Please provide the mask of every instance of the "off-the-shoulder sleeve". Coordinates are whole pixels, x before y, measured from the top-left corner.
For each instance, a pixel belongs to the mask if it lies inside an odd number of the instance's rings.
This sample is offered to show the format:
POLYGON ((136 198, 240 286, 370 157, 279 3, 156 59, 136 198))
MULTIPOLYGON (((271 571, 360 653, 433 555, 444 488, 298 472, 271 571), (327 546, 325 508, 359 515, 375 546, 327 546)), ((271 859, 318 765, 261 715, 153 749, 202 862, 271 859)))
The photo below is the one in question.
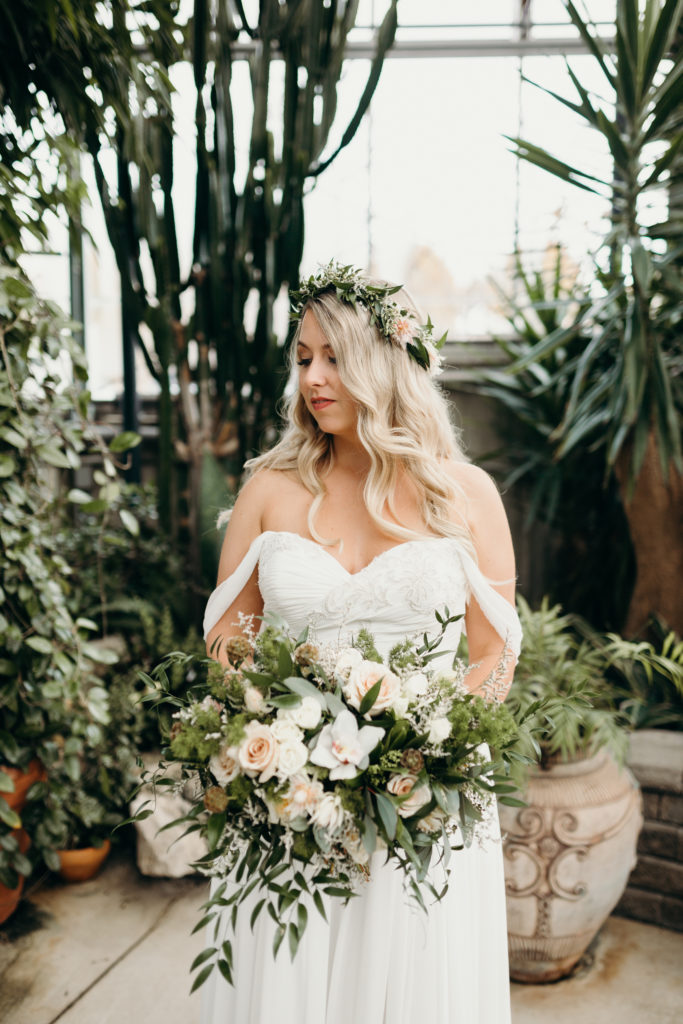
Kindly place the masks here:
POLYGON ((522 635, 521 624, 515 608, 491 584, 468 553, 460 550, 461 562, 471 595, 475 598, 486 617, 498 633, 507 643, 517 660, 521 649, 522 635))
POLYGON ((248 581, 259 559, 265 534, 260 534, 252 543, 242 560, 231 575, 217 586, 208 599, 204 615, 203 626, 205 640, 208 634, 239 595, 248 581))

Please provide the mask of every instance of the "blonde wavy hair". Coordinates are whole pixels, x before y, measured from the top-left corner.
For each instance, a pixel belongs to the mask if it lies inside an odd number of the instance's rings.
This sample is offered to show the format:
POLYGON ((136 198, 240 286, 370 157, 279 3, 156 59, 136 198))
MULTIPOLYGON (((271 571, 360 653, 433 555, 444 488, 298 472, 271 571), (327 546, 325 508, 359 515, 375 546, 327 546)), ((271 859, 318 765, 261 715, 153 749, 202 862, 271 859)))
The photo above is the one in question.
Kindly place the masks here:
MULTIPOLYGON (((453 522, 455 496, 466 497, 444 469, 442 460, 466 461, 449 414, 449 401, 434 379, 401 348, 387 341, 371 323, 366 308, 342 302, 331 289, 309 300, 303 310, 290 349, 290 371, 295 368, 297 345, 305 312, 314 316, 334 352, 340 378, 358 407, 357 431, 360 442, 370 457, 370 468, 362 494, 370 518, 383 533, 402 542, 432 535, 457 537, 474 554, 471 534, 465 518, 453 522), (402 468, 416 487, 425 533, 420 533, 399 524, 394 499, 397 482, 402 468), (397 522, 388 521, 382 513, 386 505, 397 522)), ((270 450, 244 464, 248 477, 263 468, 294 472, 313 497, 306 522, 312 538, 326 546, 338 544, 340 539, 323 538, 315 528, 315 519, 326 492, 325 476, 334 463, 334 437, 320 430, 297 387, 284 406, 286 426, 279 442, 270 450)), ((409 295, 403 290, 391 297, 413 313, 418 323, 422 321, 409 295)))

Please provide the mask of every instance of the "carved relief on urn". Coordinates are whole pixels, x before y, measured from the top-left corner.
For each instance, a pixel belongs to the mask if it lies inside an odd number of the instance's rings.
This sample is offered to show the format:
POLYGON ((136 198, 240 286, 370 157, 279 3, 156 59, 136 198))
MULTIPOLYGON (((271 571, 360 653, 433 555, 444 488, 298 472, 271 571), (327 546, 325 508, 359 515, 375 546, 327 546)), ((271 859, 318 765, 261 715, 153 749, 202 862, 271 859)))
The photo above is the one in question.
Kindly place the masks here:
POLYGON ((619 767, 605 750, 590 758, 557 764, 532 772, 525 795, 528 806, 523 809, 501 806, 500 813, 504 839, 510 972, 515 981, 554 981, 570 972, 620 898, 636 858, 636 844, 642 821, 640 790, 628 769, 619 767))

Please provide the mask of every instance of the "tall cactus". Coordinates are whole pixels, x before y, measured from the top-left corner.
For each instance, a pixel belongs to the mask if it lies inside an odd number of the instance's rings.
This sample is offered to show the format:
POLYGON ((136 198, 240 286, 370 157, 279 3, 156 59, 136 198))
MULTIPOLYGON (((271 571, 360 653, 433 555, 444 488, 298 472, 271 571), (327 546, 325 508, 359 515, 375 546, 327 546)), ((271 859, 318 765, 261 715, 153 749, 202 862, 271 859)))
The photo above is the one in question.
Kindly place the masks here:
MULTIPOLYGON (((129 317, 150 329, 155 352, 148 351, 138 333, 138 341, 161 387, 161 521, 170 526, 173 507, 173 452, 187 463, 186 512, 194 563, 204 562, 205 577, 213 571, 214 550, 200 553, 200 537, 226 494, 226 468, 236 478, 243 459, 258 447, 264 427, 273 423, 275 402, 283 387, 282 352, 272 326, 273 305, 281 290, 298 280, 304 237, 304 184, 324 171, 353 137, 373 96, 385 56, 396 33, 398 0, 391 0, 378 33, 364 91, 335 151, 323 158, 337 114, 337 90, 349 34, 356 21, 358 0, 259 0, 257 21, 249 23, 241 0, 196 0, 186 39, 191 51, 196 91, 196 175, 192 270, 188 280, 181 280, 173 195, 173 122, 170 98, 158 84, 177 57, 168 34, 156 52, 157 87, 141 75, 135 82, 142 100, 135 126, 121 125, 118 134, 118 196, 112 201, 103 175, 98 172, 98 184, 123 283, 123 301, 129 317), (236 141, 231 91, 237 38, 242 32, 252 41, 249 63, 253 110, 246 179, 242 187, 235 181, 236 141), (277 113, 284 142, 278 156, 269 126, 274 119, 271 73, 275 61, 285 64, 282 107, 277 113), (154 295, 142 289, 141 242, 147 242, 154 270, 154 295), (252 291, 258 296, 256 328, 248 338, 244 324, 245 304, 252 291), (178 423, 172 421, 171 376, 175 374, 180 392, 178 423), (182 318, 179 296, 189 289, 193 291, 192 316, 182 318)), ((96 153, 102 141, 92 133, 89 147, 96 153)))

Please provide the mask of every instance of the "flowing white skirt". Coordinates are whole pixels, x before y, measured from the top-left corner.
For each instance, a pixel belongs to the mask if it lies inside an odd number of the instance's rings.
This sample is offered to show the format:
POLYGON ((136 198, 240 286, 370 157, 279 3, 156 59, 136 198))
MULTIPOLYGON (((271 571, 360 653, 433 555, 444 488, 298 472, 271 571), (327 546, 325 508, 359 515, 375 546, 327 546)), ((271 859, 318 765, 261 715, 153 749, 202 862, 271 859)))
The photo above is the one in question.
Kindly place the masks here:
MULTIPOLYGON (((229 986, 215 969, 203 988, 201 1024, 489 1024, 510 1024, 510 1009, 502 846, 498 838, 452 853, 449 890, 441 902, 430 905, 426 916, 403 891, 403 872, 384 862, 384 853, 372 856, 371 879, 348 904, 330 898, 327 903, 328 924, 310 904, 308 925, 293 963, 285 939, 275 960, 271 951, 275 927, 269 915, 261 913, 252 933, 249 926, 250 911, 259 897, 254 892, 241 907, 233 947, 235 987, 229 986)), ((228 936, 228 907, 219 940, 228 936)), ((213 922, 206 941, 214 945, 213 922)))

